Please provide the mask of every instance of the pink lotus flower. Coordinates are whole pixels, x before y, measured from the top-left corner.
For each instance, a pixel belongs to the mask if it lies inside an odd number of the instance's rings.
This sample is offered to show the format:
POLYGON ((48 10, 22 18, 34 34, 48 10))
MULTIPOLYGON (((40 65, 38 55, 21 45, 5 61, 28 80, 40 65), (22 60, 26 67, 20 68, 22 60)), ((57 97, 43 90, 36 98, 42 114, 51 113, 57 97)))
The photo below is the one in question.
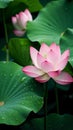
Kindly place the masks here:
POLYGON ((61 71, 65 68, 65 67, 67 64, 69 58, 69 54, 70 54, 69 50, 67 50, 62 54, 61 55, 60 47, 54 43, 53 43, 49 46, 47 46, 47 45, 43 43, 41 46, 39 51, 38 52, 35 48, 31 47, 30 48, 30 53, 32 61, 34 65, 24 67, 22 70, 23 72, 29 76, 34 77, 37 81, 42 83, 46 82, 51 78, 57 82, 57 83, 61 84, 65 85, 63 84, 68 84, 72 82, 73 82, 73 78, 66 72, 61 71))
POLYGON ((17 15, 12 17, 12 22, 15 28, 14 33, 15 35, 20 36, 24 35, 26 29, 26 25, 28 21, 32 21, 32 16, 28 9, 27 9, 23 12, 18 13, 20 14, 15 14, 17 15))

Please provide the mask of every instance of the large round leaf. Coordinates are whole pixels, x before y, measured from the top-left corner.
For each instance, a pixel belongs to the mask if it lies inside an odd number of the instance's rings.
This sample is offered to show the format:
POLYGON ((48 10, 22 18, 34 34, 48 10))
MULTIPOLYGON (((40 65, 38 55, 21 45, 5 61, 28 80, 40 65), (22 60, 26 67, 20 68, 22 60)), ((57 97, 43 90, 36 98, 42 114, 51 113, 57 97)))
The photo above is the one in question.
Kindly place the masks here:
POLYGON ((30 22, 28 22, 27 27, 27 32, 28 38, 32 41, 39 41, 40 43, 45 42, 48 44, 52 44, 50 43, 55 42, 58 44, 61 36, 63 33, 68 27, 71 28, 73 27, 73 1, 63 0, 54 0, 56 1, 52 1, 48 3, 46 7, 41 10, 38 16, 34 21, 30 22))
POLYGON ((70 50, 70 56, 69 61, 73 67, 73 29, 67 29, 64 33, 60 40, 61 50, 64 51, 68 49, 70 50))
POLYGON ((22 71, 22 67, 16 64, 17 63, 9 62, 0 62, 0 121, 1 125, 3 123, 10 125, 17 125, 21 123, 26 120, 27 117, 30 112, 32 111, 36 113, 37 112, 40 110, 43 104, 43 100, 42 96, 43 92, 43 87, 33 79, 28 77, 27 75, 26 77, 22 71))

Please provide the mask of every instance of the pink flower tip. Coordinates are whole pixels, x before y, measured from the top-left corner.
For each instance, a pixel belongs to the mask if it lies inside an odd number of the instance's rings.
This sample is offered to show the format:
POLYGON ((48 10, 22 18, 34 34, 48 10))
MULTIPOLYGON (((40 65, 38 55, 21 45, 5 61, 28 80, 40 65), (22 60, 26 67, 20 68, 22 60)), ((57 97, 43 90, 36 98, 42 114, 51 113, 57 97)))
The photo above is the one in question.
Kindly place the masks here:
POLYGON ((13 15, 11 19, 16 31, 15 34, 15 35, 22 36, 23 34, 23 30, 26 30, 26 26, 28 21, 32 21, 32 16, 29 10, 27 8, 25 11, 21 11, 20 13, 15 15, 14 17, 13 15), (20 31, 22 32, 19 32, 20 31))

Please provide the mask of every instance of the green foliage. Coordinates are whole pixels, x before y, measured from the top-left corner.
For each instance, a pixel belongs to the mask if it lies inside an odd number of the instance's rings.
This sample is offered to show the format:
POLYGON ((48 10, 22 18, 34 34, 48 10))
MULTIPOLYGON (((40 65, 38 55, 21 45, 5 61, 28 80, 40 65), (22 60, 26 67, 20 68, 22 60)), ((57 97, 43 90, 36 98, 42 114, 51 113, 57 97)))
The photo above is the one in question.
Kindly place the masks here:
POLYGON ((70 50, 70 56, 69 61, 73 67, 73 29, 68 28, 64 33, 61 38, 60 41, 61 50, 64 51, 68 49, 70 50))
POLYGON ((48 44, 48 45, 52 43, 53 42, 57 43, 58 44, 59 44, 60 38, 64 32, 67 28, 73 28, 73 22, 70 21, 73 21, 73 1, 70 2, 66 0, 59 0, 57 1, 52 1, 49 3, 48 3, 46 7, 41 10, 37 18, 33 21, 28 23, 27 26, 27 30, 28 34, 27 32, 28 38, 32 41, 37 41, 41 43, 44 42, 48 44))
POLYGON ((39 0, 42 5, 44 6, 49 2, 53 0, 39 0))
MULTIPOLYGON (((44 88, 43 90, 44 85, 37 82, 34 79, 27 76, 22 72, 22 67, 31 64, 30 51, 30 46, 34 46, 38 50, 43 41, 44 42, 48 45, 49 45, 53 42, 54 42, 60 45, 62 52, 62 54, 65 50, 70 49, 70 56, 69 61, 65 69, 63 70, 69 73, 73 76, 73 21, 73 0, 0 0, 0 25, 1 29, 0 36, 0 60, 4 60, 2 61, 4 62, 0 61, 0 124, 13 125, 17 125, 20 129, 21 130, 43 130, 44 128, 44 116, 44 103, 43 105, 44 88), (34 20, 32 22, 28 22, 27 24, 26 31, 26 36, 21 38, 17 38, 12 34, 13 26, 11 22, 11 18, 14 14, 15 15, 21 11, 23 11, 27 8, 28 8, 32 14, 34 20), (4 61, 6 58, 6 49, 10 50, 9 51, 10 57, 11 55, 10 60, 13 60, 13 62, 8 62, 4 61), (6 43, 5 39, 6 38, 8 33, 8 37, 9 41, 8 46, 6 46, 7 42, 6 43), (6 28, 4 28, 4 22, 5 22, 6 26, 6 28), (4 21, 3 20, 3 14, 4 12, 4 17, 5 21, 4 21), (42 10, 42 5, 45 6, 42 10), (24 38, 28 36, 28 39, 24 38), (5 32, 7 33, 5 37, 5 32), (40 118, 35 118, 38 117, 40 118), (24 122, 24 127, 23 125, 24 122)), ((48 101, 47 108, 48 113, 47 120, 47 130, 73 130, 73 112, 71 111, 67 111, 72 115, 64 114, 68 112, 64 110, 61 110, 61 107, 59 111, 64 113, 61 115, 53 113, 53 110, 55 113, 56 109, 55 88, 56 87, 58 88, 59 104, 63 108, 65 102, 67 103, 70 108, 72 108, 73 96, 73 91, 72 84, 68 85, 60 85, 54 82, 54 80, 50 79, 46 84, 48 88, 47 103, 48 101), (66 97, 67 99, 68 97, 68 103, 67 101, 66 97)))
MULTIPOLYGON (((49 114, 47 117, 47 130, 72 130, 73 128, 73 116, 71 115, 66 114, 64 115, 60 115, 53 113, 54 114, 49 114)), ((36 118, 38 119, 34 119, 28 123, 24 125, 24 128, 23 126, 22 130, 26 129, 27 130, 44 130, 44 118, 36 118)))
POLYGON ((15 0, 9 4, 8 9, 7 9, 7 13, 9 11, 11 12, 11 15, 12 13, 14 14, 15 13, 19 12, 19 11, 25 10, 25 8, 28 8, 31 12, 36 12, 36 11, 39 11, 42 8, 42 5, 40 4, 39 0, 30 0, 28 1, 28 0, 15 0), (20 7, 20 8, 19 8, 20 7), (11 11, 12 11, 12 12, 11 11))
POLYGON ((30 11, 31 10, 33 12, 40 10, 42 7, 42 6, 39 1, 40 0, 28 0, 30 1, 26 0, 0 0, 0 8, 4 8, 8 6, 10 6, 12 9, 14 5, 15 6, 17 2, 17 6, 20 2, 20 5, 22 3, 27 5, 27 9, 28 7, 30 11), (11 2, 10 4, 8 3, 11 2))
POLYGON ((0 0, 0 8, 5 8, 7 6, 9 2, 14 1, 12 0, 0 0))
MULTIPOLYGON (((42 7, 42 6, 39 1, 40 0, 28 0, 30 1, 26 0, 20 0, 21 1, 27 5, 29 10, 32 12, 34 12, 39 11, 42 7)), ((17 1, 19 0, 17 0, 15 0, 17 1)))
MULTIPOLYGON (((0 8, 6 8, 5 9, 5 13, 6 23, 8 23, 8 25, 11 24, 11 18, 14 14, 15 15, 21 11, 24 11, 27 7, 30 11, 31 12, 33 13, 39 11, 42 7, 42 6, 39 1, 40 0, 28 0, 30 1, 26 0, 11 0, 11 2, 8 0, 7 0, 3 2, 1 0, 0 4, 0 8)), ((1 18, 2 16, 2 9, 0 11, 0 16, 1 18)), ((2 18, 0 20, 1 23, 2 19, 2 18)))
POLYGON ((0 38, 0 61, 2 61, 6 60, 6 55, 5 48, 4 39, 2 38, 0 38))
POLYGON ((73 76, 73 69, 72 65, 68 62, 67 66, 65 67, 64 71, 68 72, 69 74, 73 76))
POLYGON ((67 91, 70 89, 70 84, 68 85, 64 85, 56 84, 56 87, 60 89, 60 90, 67 91))
POLYGON ((23 66, 28 65, 31 63, 30 53, 30 49, 31 43, 28 39, 22 38, 12 38, 11 40, 10 38, 9 45, 9 51, 11 56, 14 60, 15 62, 23 66))
POLYGON ((12 62, 0 62, 0 124, 5 123, 3 124, 13 125, 17 125, 21 123, 26 120, 26 119, 28 115, 31 111, 35 112, 35 113, 39 111, 43 104, 43 99, 42 97, 43 93, 43 89, 42 85, 38 83, 34 80, 23 74, 22 69, 22 67, 12 62))
POLYGON ((14 0, 13 2, 9 3, 9 5, 6 9, 6 13, 5 14, 7 19, 11 18, 14 14, 15 15, 21 11, 23 11, 27 8, 29 7, 24 3, 18 0, 19 1, 14 0))
MULTIPOLYGON (((47 84, 48 90, 52 90, 56 88, 55 87, 59 88, 59 89, 64 91, 68 91, 70 87, 70 85, 62 85, 58 84, 52 79, 50 79, 46 84, 45 82, 46 86, 47 84)), ((70 69, 71 69, 71 68, 70 67, 70 69)), ((70 70, 69 69, 69 71, 70 71, 70 70)), ((68 73, 69 73, 69 72, 68 71, 68 73)))

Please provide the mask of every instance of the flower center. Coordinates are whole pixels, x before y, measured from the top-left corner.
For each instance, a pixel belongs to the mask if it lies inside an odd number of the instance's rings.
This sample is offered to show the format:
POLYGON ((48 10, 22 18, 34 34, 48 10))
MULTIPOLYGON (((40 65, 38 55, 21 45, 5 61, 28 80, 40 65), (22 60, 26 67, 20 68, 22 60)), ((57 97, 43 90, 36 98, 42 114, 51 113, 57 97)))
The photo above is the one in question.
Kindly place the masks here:
POLYGON ((42 57, 47 58, 47 54, 43 54, 45 55, 42 57))

